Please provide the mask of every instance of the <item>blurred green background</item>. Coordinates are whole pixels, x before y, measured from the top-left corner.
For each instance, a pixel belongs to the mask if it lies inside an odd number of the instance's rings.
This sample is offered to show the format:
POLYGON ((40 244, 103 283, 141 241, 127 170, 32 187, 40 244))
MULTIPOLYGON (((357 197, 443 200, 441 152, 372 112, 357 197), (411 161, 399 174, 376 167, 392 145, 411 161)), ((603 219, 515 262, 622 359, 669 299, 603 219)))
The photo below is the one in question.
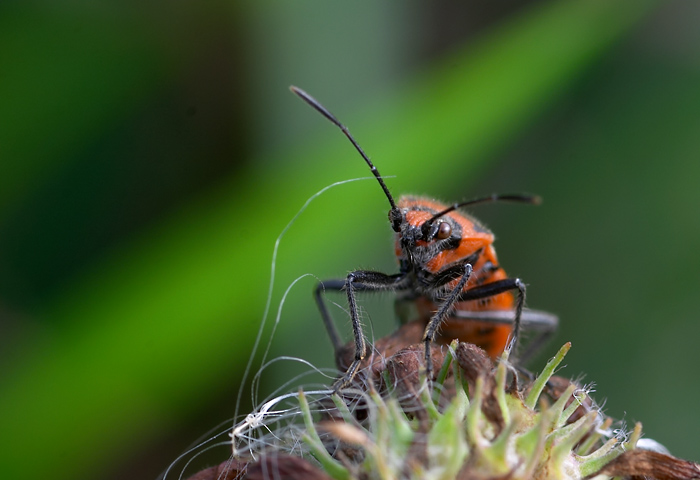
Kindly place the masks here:
MULTIPOLYGON (((293 83, 315 95, 345 122, 376 163, 395 194, 412 192, 454 201, 494 192, 534 192, 546 199, 542 207, 482 206, 474 213, 496 232, 501 264, 529 284, 529 306, 559 313, 562 327, 534 365, 538 365, 566 340, 574 343, 563 374, 595 382, 608 414, 628 422, 643 421, 646 433, 682 457, 700 460, 697 367, 700 361, 697 292, 700 267, 700 28, 700 4, 694 1, 610 0, 471 2, 369 1, 232 2, 222 1, 142 2, 2 2, 0 12, 0 475, 4 478, 88 479, 154 478, 203 433, 233 415, 235 397, 265 305, 274 239, 310 195, 333 182, 370 174, 342 135, 286 89, 293 83)), ((289 282, 306 272, 321 278, 341 277, 355 267, 394 271, 387 202, 374 181, 364 181, 333 188, 310 206, 284 237, 279 252, 271 317, 289 282)), ((298 355, 320 366, 332 366, 332 353, 311 298, 313 279, 306 277, 290 291, 273 344, 273 355, 298 355)), ((366 301, 367 321, 376 336, 392 330, 391 295, 366 301)), ((263 395, 305 367, 278 363, 263 374, 263 395)), ((185 475, 228 456, 226 445, 195 461, 185 475)))

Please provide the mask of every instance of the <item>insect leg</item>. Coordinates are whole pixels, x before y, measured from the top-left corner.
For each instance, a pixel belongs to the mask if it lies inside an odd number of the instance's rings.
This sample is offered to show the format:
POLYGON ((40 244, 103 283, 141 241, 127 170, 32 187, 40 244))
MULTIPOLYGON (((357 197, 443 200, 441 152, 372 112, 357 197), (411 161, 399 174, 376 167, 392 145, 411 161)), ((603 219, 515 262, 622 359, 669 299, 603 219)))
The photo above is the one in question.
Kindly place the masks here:
POLYGON ((314 296, 324 324, 334 348, 334 352, 337 354, 343 345, 342 340, 332 319, 323 299, 323 293, 328 290, 337 291, 341 291, 345 285, 345 280, 326 280, 317 284, 314 292, 314 296))
POLYGON ((425 346, 425 359, 426 377, 430 386, 431 381, 430 377, 432 373, 432 359, 430 349, 431 344, 434 340, 437 329, 450 312, 456 301, 460 298, 460 294, 464 288, 472 272, 472 265, 468 263, 460 266, 463 272, 460 280, 456 286, 442 303, 439 309, 432 317, 426 327, 423 339, 425 346))
POLYGON ((472 255, 457 263, 444 268, 436 273, 432 273, 425 275, 424 282, 428 289, 433 290, 444 286, 454 280, 461 278, 464 275, 466 264, 473 265, 478 260, 477 256, 472 255))
POLYGON ((522 317, 522 324, 527 327, 537 331, 537 336, 530 340, 525 351, 518 355, 518 358, 521 363, 525 363, 529 359, 547 342, 556 330, 558 323, 558 318, 554 315, 544 312, 534 311, 530 310, 528 315, 522 317))
MULTIPOLYGON (((558 325, 558 317, 552 313, 524 308, 521 314, 521 326, 529 331, 533 331, 537 332, 535 337, 529 341, 524 352, 518 354, 518 358, 519 362, 524 363, 529 359, 541 348, 556 330, 558 325)), ((451 314, 452 316, 459 319, 483 322, 487 322, 500 325, 513 325, 514 320, 512 312, 505 310, 491 310, 479 311, 457 310, 451 314)))
POLYGON ((521 324, 521 320, 526 293, 526 288, 524 283, 518 278, 501 280, 476 287, 470 289, 461 293, 458 301, 465 301, 474 300, 491 297, 510 290, 517 289, 518 293, 516 300, 515 317, 513 321, 513 331, 509 342, 505 349, 509 356, 515 348, 520 334, 521 324))
POLYGON ((350 273, 342 285, 337 281, 324 282, 316 288, 316 298, 325 324, 335 348, 337 354, 342 346, 342 342, 321 297, 321 292, 325 286, 332 290, 346 290, 352 325, 355 345, 354 359, 341 378, 335 382, 333 389, 337 391, 347 387, 352 381, 355 376, 360 364, 366 355, 367 347, 359 317, 355 295, 355 291, 366 291, 395 290, 403 287, 403 282, 407 277, 403 274, 388 275, 380 272, 368 271, 356 271, 350 273))

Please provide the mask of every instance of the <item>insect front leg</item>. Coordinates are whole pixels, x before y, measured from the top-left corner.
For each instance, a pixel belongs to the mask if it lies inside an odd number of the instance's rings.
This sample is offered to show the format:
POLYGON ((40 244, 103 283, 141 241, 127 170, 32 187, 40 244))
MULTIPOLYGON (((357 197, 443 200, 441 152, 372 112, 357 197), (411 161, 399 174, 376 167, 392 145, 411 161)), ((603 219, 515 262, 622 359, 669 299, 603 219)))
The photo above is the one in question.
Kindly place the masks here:
MULTIPOLYGON (((460 294, 467 283, 472 272, 472 266, 469 262, 462 265, 458 265, 462 272, 459 282, 442 303, 437 311, 431 318, 425 330, 423 339, 425 346, 425 359, 426 377, 429 387, 431 387, 432 363, 431 351, 430 347, 435 338, 436 332, 441 323, 447 318, 456 301, 460 298, 460 294)), ((441 279, 449 278, 454 272, 454 267, 449 267, 449 275, 440 275, 441 279)))
POLYGON ((316 287, 316 299, 323 318, 324 323, 333 343, 337 358, 339 352, 343 346, 342 341, 323 301, 321 294, 325 287, 331 290, 338 290, 345 289, 349 306, 355 346, 353 360, 341 378, 334 383, 333 390, 338 391, 350 385, 367 353, 367 347, 359 316, 356 300, 356 291, 367 291, 396 290, 402 288, 406 278, 405 274, 388 275, 380 272, 370 271, 356 271, 350 273, 341 285, 339 280, 323 282, 316 287))

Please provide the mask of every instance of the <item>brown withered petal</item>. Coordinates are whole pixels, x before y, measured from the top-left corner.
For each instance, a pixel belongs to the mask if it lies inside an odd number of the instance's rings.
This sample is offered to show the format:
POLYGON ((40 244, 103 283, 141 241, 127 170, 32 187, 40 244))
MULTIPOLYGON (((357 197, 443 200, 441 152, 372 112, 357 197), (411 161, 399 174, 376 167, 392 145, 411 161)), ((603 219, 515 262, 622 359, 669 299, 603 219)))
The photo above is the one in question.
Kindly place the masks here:
MULTIPOLYGON (((421 343, 408 346, 397 352, 386 361, 386 370, 389 375, 391 384, 396 388, 395 394, 405 412, 417 420, 416 434, 409 448, 404 467, 406 478, 410 477, 409 472, 421 465, 424 469, 428 464, 428 455, 425 442, 422 440, 430 429, 430 421, 422 400, 419 397, 422 386, 420 376, 425 366, 425 346, 421 343)), ((431 345, 431 352, 433 369, 431 376, 434 382, 445 358, 445 352, 443 348, 437 345, 431 345)), ((443 387, 452 392, 443 397, 447 402, 454 393, 454 384, 453 379, 449 378, 443 387)))
MULTIPOLYGON (((424 357, 425 353, 425 348, 423 344, 415 344, 402 349, 386 360, 385 367, 391 385, 395 386, 395 394, 405 412, 410 412, 415 417, 420 419, 425 412, 423 403, 419 396, 421 390, 424 386, 421 382, 421 376, 425 367, 424 357)), ((431 378, 434 382, 445 357, 445 353, 440 346, 432 345, 431 352, 433 367, 431 378)))
POLYGON ((242 478, 246 478, 245 473, 248 463, 233 460, 229 460, 217 465, 203 470, 188 478, 188 480, 233 480, 242 478))
MULTIPOLYGON (((391 357, 386 361, 386 371, 388 372, 393 384, 400 388, 404 388, 412 392, 416 391, 422 386, 420 376, 425 366, 424 355, 425 357, 425 348, 423 344, 415 344, 402 349, 391 357)), ((440 346, 431 345, 431 354, 433 365, 433 370, 430 375, 434 381, 445 358, 445 353, 440 346)))
POLYGON ((609 463, 599 471, 585 478, 589 479, 600 474, 616 477, 622 477, 643 478, 661 480, 683 480, 700 479, 700 464, 683 460, 664 454, 648 450, 635 449, 624 453, 609 463))
MULTIPOLYGON (((374 344, 369 346, 370 350, 360 365, 360 370, 366 370, 369 365, 372 365, 371 373, 372 378, 376 378, 378 373, 385 369, 385 360, 392 356, 402 349, 411 345, 421 343, 422 337, 425 327, 424 323, 419 321, 414 321, 403 325, 393 333, 385 337, 378 339, 374 344)), ((340 371, 345 371, 353 361, 355 344, 354 341, 350 341, 336 354, 336 365, 340 371)))
POLYGON ((456 350, 456 358, 464 373, 470 387, 472 389, 478 377, 490 375, 494 368, 493 362, 483 349, 473 344, 460 342, 456 350))

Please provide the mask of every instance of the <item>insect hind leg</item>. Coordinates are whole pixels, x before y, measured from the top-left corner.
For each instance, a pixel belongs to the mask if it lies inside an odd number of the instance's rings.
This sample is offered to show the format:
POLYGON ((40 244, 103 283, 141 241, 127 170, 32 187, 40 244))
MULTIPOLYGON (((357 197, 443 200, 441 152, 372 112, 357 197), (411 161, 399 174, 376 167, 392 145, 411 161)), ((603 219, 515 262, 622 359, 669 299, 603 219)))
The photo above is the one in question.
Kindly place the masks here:
POLYGON ((325 327, 329 336, 335 352, 336 356, 343 346, 341 338, 335 325, 331 317, 323 297, 323 294, 327 291, 341 291, 345 285, 345 280, 335 279, 333 280, 326 280, 318 283, 314 291, 314 297, 325 327))
POLYGON ((557 316, 546 312, 531 310, 526 310, 521 319, 522 325, 537 332, 536 336, 530 340, 525 350, 517 355, 520 362, 525 363, 535 355, 547 342, 551 338, 558 326, 558 320, 557 316))
POLYGON ((474 300, 495 295, 517 288, 519 293, 516 302, 516 311, 514 316, 510 311, 468 311, 458 310, 452 315, 461 319, 482 321, 505 325, 513 325, 513 332, 506 348, 510 354, 514 352, 520 337, 522 327, 539 332, 536 336, 527 346, 524 352, 518 354, 518 361, 525 362, 531 358, 546 342, 557 328, 558 324, 558 319, 556 315, 542 311, 523 308, 525 297, 525 286, 521 280, 517 279, 507 279, 470 289, 462 294, 460 301, 474 300))
POLYGON ((509 356, 516 348, 520 333, 521 325, 521 318, 526 296, 526 288, 524 283, 518 278, 510 278, 486 284, 472 288, 461 293, 458 301, 466 301, 477 300, 494 296, 511 290, 518 289, 515 308, 515 313, 513 321, 513 331, 505 349, 509 356))

